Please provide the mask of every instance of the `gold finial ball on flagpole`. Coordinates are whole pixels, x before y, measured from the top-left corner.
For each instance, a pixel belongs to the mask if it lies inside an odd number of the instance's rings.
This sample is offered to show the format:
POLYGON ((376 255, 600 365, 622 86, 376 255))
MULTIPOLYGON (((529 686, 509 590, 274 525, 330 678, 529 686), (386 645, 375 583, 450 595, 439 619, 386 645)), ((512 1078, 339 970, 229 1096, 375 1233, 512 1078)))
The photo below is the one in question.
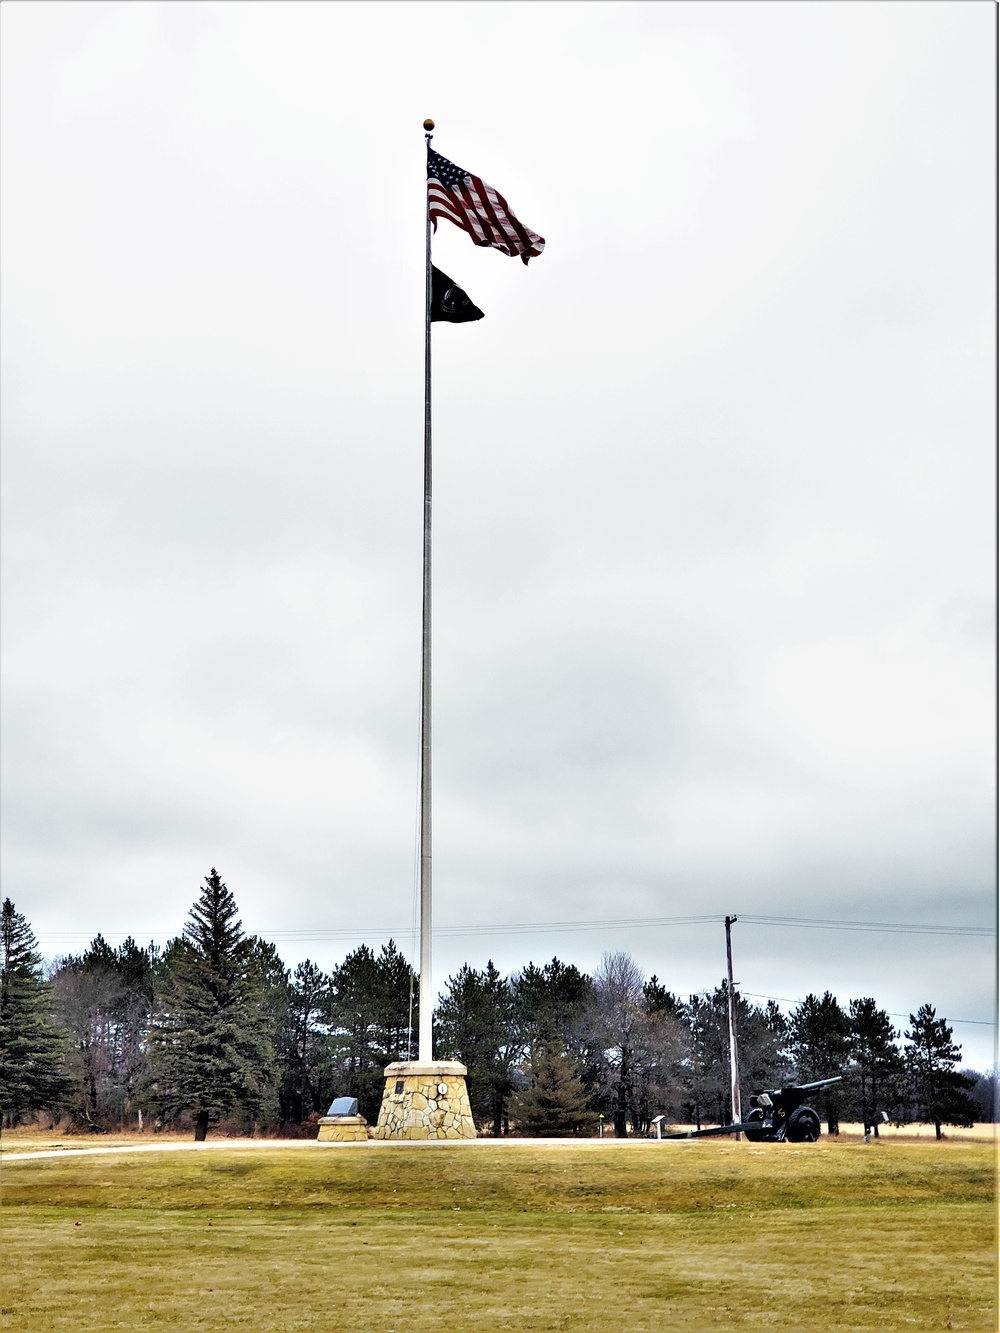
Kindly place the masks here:
POLYGON ((424 120, 423 124, 423 128, 427 131, 433 131, 435 127, 435 122, 429 118, 424 120))

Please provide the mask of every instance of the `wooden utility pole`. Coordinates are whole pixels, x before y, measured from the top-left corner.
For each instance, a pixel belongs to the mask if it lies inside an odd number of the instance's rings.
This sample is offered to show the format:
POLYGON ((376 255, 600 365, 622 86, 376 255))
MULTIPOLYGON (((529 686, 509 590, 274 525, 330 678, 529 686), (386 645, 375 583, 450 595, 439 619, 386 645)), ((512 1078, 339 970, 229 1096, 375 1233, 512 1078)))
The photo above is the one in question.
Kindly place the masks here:
MULTIPOLYGON (((733 981, 731 935, 731 927, 737 920, 737 916, 727 916, 725 918, 728 990, 728 1014, 732 1115, 733 1123, 738 1124, 742 1120, 739 1080, 735 1011, 735 1001, 733 981)), ((735 1137, 736 1141, 741 1141, 743 1135, 737 1131, 735 1137)))

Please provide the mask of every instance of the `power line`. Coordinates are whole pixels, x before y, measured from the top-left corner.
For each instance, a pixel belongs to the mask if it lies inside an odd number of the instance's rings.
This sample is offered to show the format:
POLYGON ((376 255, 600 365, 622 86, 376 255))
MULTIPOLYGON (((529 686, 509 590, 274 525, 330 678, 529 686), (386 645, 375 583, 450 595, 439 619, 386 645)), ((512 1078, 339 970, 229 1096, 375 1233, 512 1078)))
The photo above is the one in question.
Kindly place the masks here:
MULTIPOLYGON (((435 927, 435 934, 440 937, 463 937, 558 933, 713 924, 725 921, 722 914, 567 921, 492 923, 435 927)), ((939 924, 922 924, 747 914, 740 914, 741 923, 762 926, 903 934, 947 936, 961 938, 993 938, 995 934, 993 927, 939 924)), ((407 936, 411 927, 381 928, 318 928, 291 930, 259 931, 262 936, 273 941, 295 942, 398 938, 407 936)), ((50 932, 39 936, 44 942, 66 944, 91 940, 95 936, 81 932, 50 932)), ((103 935, 109 941, 126 939, 127 933, 112 933, 103 935)), ((153 936, 155 942, 167 942, 173 935, 153 936)))
MULTIPOLYGON (((517 935, 636 928, 716 924, 726 919, 721 913, 700 915, 525 923, 484 923, 468 926, 442 926, 435 929, 435 935, 450 937, 517 935)), ((852 920, 740 914, 740 921, 751 925, 918 935, 935 935, 962 938, 993 938, 996 932, 990 927, 857 921, 852 920)), ((407 934, 407 929, 373 928, 310 928, 256 933, 274 942, 324 942, 400 938, 407 934)), ((42 933, 39 938, 50 944, 67 944, 92 941, 94 935, 81 932, 42 933)), ((997 1027, 993 1021, 951 1018, 947 1022, 965 1025, 997 1027)), ((743 991, 746 996, 796 1005, 797 1000, 743 991)), ((103 936, 109 942, 126 940, 130 934, 113 932, 103 936)), ((151 943, 166 943, 175 935, 152 936, 151 943)), ((909 1018, 908 1014, 890 1013, 891 1017, 909 1018)))
POLYGON ((993 938, 996 933, 993 927, 975 926, 910 924, 905 923, 868 922, 830 919, 751 915, 741 914, 740 919, 744 923, 764 925, 790 926, 819 929, 854 930, 894 933, 925 934, 993 938))
MULTIPOLYGON (((800 1004, 801 1000, 794 1000, 788 997, 779 997, 741 990, 736 986, 736 993, 753 998, 761 998, 787 1004, 800 1004)), ((998 1025, 992 1020, 970 1020, 948 1017, 943 1020, 949 1024, 956 1024, 985 1026, 993 1028, 998 1025)), ((885 1011, 889 1017, 911 1018, 910 1014, 891 1011, 885 1011)))

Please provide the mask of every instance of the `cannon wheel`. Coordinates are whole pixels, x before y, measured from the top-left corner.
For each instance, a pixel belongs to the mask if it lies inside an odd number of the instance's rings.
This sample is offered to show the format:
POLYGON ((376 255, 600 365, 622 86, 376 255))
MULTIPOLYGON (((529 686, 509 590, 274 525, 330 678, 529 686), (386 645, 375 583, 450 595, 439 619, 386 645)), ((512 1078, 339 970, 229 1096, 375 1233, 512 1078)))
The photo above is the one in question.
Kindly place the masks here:
POLYGON ((763 1141, 764 1135, 763 1124, 758 1129, 755 1124, 753 1128, 749 1127, 750 1122, 763 1122, 764 1118, 764 1110, 756 1106, 748 1113, 744 1119, 744 1124, 748 1126, 745 1130, 747 1139, 752 1142, 759 1142, 763 1141))
POLYGON ((820 1136, 820 1120, 818 1114, 810 1106, 802 1106, 797 1109, 788 1120, 785 1137, 788 1142, 816 1142, 820 1136))

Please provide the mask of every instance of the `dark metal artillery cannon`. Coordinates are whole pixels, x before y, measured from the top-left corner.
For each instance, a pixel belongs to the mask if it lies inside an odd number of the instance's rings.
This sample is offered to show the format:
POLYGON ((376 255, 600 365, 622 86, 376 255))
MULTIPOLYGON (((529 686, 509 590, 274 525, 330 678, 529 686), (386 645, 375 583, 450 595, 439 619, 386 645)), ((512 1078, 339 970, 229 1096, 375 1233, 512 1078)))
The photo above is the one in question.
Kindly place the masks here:
POLYGON ((744 1120, 730 1125, 663 1135, 665 1139, 676 1139, 715 1136, 743 1132, 751 1142, 815 1142, 820 1136, 820 1117, 812 1107, 806 1104, 806 1097, 813 1092, 840 1082, 841 1076, 802 1085, 790 1085, 783 1088, 766 1091, 750 1097, 751 1109, 744 1120))

